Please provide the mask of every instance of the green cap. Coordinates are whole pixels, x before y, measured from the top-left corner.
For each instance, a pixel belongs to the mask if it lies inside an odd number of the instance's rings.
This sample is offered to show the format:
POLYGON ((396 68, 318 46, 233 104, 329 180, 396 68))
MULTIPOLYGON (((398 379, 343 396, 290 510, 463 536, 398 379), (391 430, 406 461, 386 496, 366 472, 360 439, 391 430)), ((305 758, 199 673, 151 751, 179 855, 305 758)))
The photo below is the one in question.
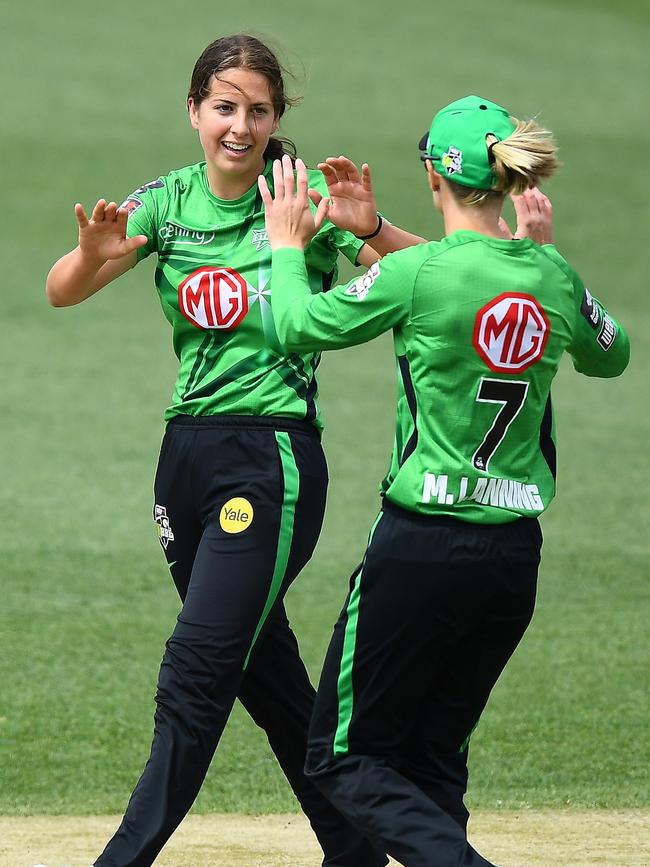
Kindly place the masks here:
POLYGON ((492 162, 485 136, 492 134, 500 141, 506 138, 516 129, 507 109, 480 97, 472 95, 455 101, 439 111, 434 117, 428 134, 420 141, 421 159, 431 159, 437 172, 452 182, 474 188, 488 190, 494 186, 495 178, 491 164, 492 162))

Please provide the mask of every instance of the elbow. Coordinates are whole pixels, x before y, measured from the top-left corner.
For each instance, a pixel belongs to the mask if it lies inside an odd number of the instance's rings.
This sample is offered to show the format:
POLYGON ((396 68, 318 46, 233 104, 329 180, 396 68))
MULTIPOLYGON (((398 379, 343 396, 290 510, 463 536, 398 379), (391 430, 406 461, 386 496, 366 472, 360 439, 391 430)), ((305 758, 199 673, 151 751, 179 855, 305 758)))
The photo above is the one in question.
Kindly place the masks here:
POLYGON ((630 344, 626 334, 625 336, 624 346, 621 346, 615 360, 612 360, 612 365, 608 374, 608 376, 612 378, 620 376, 625 371, 629 364, 630 358, 630 344))
POLYGON ((55 281, 54 282, 48 274, 45 289, 45 295, 50 306, 57 308, 71 306, 74 302, 57 288, 55 281))
POLYGON ((50 306, 57 308, 69 306, 69 303, 48 286, 46 284, 46 289, 45 291, 47 300, 50 306))
POLYGON ((46 287, 46 297, 48 302, 50 306, 57 308, 68 306, 62 299, 53 292, 46 287))

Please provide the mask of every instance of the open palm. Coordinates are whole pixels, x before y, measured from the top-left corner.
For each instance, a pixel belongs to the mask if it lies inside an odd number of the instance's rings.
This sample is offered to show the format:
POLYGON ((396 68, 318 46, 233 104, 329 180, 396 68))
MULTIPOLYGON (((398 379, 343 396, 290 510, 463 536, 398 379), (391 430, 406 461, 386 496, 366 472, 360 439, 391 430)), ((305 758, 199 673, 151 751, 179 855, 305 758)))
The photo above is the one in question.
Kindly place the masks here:
POLYGON ((140 235, 130 238, 126 237, 128 211, 124 208, 118 208, 115 202, 106 203, 105 199, 100 199, 96 204, 89 219, 81 203, 75 205, 75 214, 79 227, 79 246, 84 255, 90 259, 105 261, 118 259, 144 245, 148 240, 146 236, 140 235))
MULTIPOLYGON (((377 208, 372 186, 371 172, 368 165, 364 163, 360 173, 355 164, 344 155, 337 158, 329 158, 318 166, 325 178, 331 203, 328 212, 328 217, 334 224, 359 236, 367 235, 373 232, 377 225, 377 208)), ((317 206, 323 197, 318 191, 310 189, 309 196, 317 206)))

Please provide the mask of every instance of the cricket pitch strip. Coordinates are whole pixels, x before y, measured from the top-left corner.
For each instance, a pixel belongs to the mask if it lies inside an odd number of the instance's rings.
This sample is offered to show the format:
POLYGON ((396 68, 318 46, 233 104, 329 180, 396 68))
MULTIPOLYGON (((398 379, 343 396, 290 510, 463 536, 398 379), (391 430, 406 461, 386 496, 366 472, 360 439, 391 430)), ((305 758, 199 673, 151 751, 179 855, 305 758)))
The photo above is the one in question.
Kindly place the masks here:
MULTIPOLYGON (((593 867, 598 864, 616 867, 647 867, 650 863, 650 810, 567 810, 475 812, 470 821, 470 839, 475 847, 501 867, 593 867)), ((304 816, 294 814, 253 816, 220 814, 191 816, 186 819, 155 862, 156 867, 320 867, 320 850, 304 816)), ((0 867, 89 867, 119 823, 119 817, 78 817, 48 816, 16 817, 0 816, 0 867)))

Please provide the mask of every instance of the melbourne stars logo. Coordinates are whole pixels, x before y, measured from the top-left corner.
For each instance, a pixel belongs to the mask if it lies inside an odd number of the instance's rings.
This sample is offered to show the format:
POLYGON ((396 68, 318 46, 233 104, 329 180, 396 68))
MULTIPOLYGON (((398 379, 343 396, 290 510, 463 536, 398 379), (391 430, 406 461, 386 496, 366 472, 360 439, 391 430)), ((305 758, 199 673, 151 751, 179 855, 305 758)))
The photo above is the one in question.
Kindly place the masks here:
POLYGON ((166 507, 156 504, 154 505, 154 520, 156 524, 161 545, 166 549, 168 546, 169 542, 174 541, 175 537, 167 514, 166 507))
POLYGON ((269 246, 268 235, 266 229, 253 229, 252 232, 251 243, 258 252, 265 247, 269 246))

